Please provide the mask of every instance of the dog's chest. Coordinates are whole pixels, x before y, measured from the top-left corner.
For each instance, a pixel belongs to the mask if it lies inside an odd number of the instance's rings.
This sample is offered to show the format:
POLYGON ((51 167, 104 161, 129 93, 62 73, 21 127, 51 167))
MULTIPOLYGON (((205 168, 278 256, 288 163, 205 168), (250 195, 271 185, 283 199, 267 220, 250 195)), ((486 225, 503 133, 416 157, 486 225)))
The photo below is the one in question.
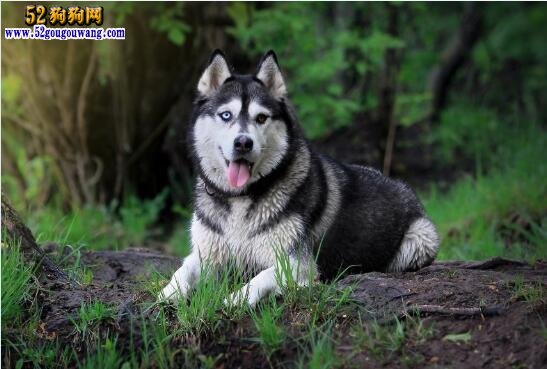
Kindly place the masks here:
POLYGON ((255 215, 252 211, 252 200, 245 198, 229 199, 230 211, 224 217, 222 222, 226 242, 236 245, 241 243, 245 240, 252 238, 253 229, 256 222, 255 215))
POLYGON ((229 204, 229 211, 215 211, 216 218, 222 229, 221 242, 217 245, 211 245, 211 247, 218 247, 227 248, 232 256, 245 262, 260 265, 267 265, 273 263, 277 253, 285 251, 296 243, 301 236, 302 230, 302 221, 298 215, 294 214, 281 215, 284 204, 281 198, 270 197, 259 202, 253 202, 250 198, 241 197, 228 200, 229 204))

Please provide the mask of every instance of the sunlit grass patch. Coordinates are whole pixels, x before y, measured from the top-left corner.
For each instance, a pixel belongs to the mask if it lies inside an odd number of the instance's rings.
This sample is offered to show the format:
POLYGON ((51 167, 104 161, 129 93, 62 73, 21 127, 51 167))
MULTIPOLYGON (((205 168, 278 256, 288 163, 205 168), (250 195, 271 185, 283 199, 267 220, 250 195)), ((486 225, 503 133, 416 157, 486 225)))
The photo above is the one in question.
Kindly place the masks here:
MULTIPOLYGON (((75 248, 83 247, 95 250, 104 250, 119 249, 143 243, 151 236, 153 226, 157 222, 160 212, 164 206, 168 191, 164 190, 153 199, 141 200, 133 195, 128 195, 120 206, 117 202, 99 205, 88 205, 74 208, 67 212, 53 202, 47 206, 27 214, 23 213, 26 222, 39 242, 53 242, 62 245, 70 245, 75 248)), ((187 245, 186 240, 183 245, 187 245)))

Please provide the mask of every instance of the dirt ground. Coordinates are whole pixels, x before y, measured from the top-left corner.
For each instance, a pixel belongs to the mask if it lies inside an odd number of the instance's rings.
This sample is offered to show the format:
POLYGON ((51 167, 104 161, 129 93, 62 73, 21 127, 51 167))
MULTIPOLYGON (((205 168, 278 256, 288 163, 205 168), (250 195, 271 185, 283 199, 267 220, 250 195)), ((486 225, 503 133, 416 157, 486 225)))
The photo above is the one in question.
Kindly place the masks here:
MULTIPOLYGON (((333 335, 336 353, 342 360, 341 367, 354 368, 398 367, 453 368, 545 368, 547 364, 547 305, 545 301, 547 262, 538 262, 533 265, 498 259, 482 262, 438 262, 417 272, 398 274, 371 273, 346 277, 338 283, 341 289, 351 285, 354 304, 352 309, 361 311, 361 320, 351 310, 337 317, 333 335), (357 344, 353 333, 358 324, 370 326, 375 321, 381 327, 390 327, 397 323, 396 316, 399 321, 419 318, 425 327, 431 327, 431 335, 424 340, 409 335, 402 348, 393 352, 373 353, 369 346, 357 344), (531 285, 541 292, 540 299, 526 292, 531 285)), ((135 248, 122 251, 89 252, 82 255, 82 263, 93 271, 93 282, 87 285, 80 285, 42 275, 41 282, 43 286, 38 296, 42 309, 40 335, 45 340, 59 339, 85 353, 85 345, 76 334, 70 318, 75 316, 82 302, 102 301, 117 306, 117 317, 105 327, 119 335, 119 343, 129 343, 129 330, 140 329, 134 324, 154 299, 151 294, 143 291, 143 283, 158 272, 167 276, 179 266, 181 260, 148 250, 135 248)), ((269 359, 256 341, 248 338, 257 336, 252 320, 248 317, 238 321, 226 317, 214 335, 203 334, 199 337, 181 337, 172 344, 198 346, 201 353, 215 357, 222 354, 215 366, 221 368, 252 368, 293 367, 298 348, 294 342, 289 342, 269 359)), ((285 312, 283 321, 290 334, 299 335, 307 315, 305 309, 285 312)), ((138 338, 133 341, 133 349, 141 344, 138 338)), ((180 365, 184 364, 184 358, 180 357, 180 365)), ((149 311, 144 314, 152 320, 149 311)))

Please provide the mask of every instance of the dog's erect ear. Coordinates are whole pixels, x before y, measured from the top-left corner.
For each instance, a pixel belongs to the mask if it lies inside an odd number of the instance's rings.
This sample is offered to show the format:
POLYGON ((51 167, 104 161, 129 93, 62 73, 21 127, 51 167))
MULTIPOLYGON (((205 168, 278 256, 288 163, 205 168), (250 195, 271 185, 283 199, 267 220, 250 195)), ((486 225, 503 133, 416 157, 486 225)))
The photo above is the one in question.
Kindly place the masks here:
POLYGON ((277 58, 273 50, 270 50, 264 55, 259 64, 258 70, 256 74, 256 77, 263 82, 270 92, 274 98, 279 99, 286 96, 287 92, 285 83, 277 61, 277 58))
POLYGON ((200 94, 206 97, 209 97, 215 93, 225 81, 227 79, 232 75, 223 53, 218 49, 213 52, 210 58, 208 66, 203 73, 198 83, 198 90, 200 94))

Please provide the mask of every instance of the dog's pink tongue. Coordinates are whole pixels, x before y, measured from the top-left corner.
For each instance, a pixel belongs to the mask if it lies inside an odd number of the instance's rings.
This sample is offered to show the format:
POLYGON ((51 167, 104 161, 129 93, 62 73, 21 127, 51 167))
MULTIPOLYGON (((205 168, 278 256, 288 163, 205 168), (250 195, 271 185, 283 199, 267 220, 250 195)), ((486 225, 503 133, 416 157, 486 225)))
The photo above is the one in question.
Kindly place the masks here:
POLYGON ((250 171, 248 163, 243 162, 237 162, 231 161, 228 167, 227 174, 230 185, 234 187, 241 187, 245 185, 248 181, 250 177, 250 171))

